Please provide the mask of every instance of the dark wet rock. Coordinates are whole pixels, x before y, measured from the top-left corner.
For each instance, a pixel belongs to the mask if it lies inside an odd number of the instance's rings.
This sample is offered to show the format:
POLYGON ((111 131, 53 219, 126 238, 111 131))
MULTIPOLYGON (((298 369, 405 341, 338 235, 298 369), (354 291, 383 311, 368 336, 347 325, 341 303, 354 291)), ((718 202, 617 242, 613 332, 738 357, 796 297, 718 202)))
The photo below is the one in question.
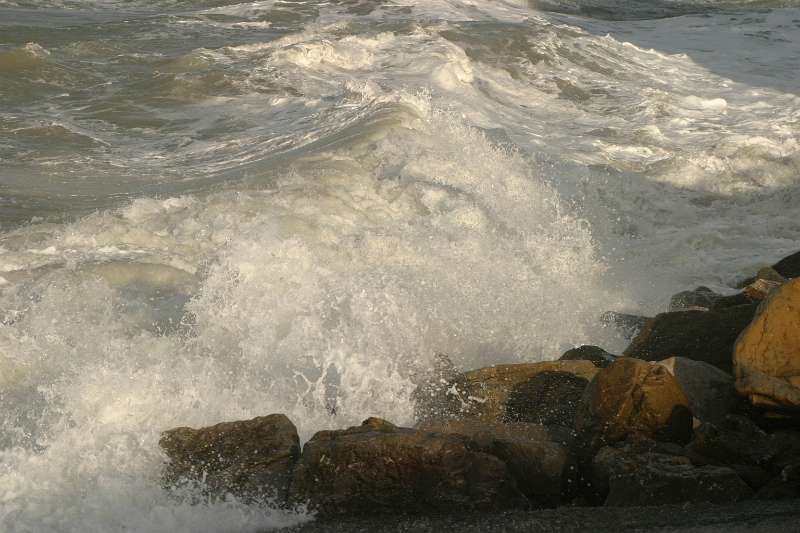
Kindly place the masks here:
POLYGON ((576 418, 576 429, 579 441, 588 451, 596 450, 603 446, 634 436, 648 437, 657 440, 684 444, 690 440, 692 433, 692 417, 687 397, 674 377, 662 366, 631 358, 620 358, 607 368, 600 370, 584 392, 576 418))
POLYGON ((671 312, 676 311, 689 310, 697 308, 710 309, 723 295, 719 294, 704 286, 700 286, 693 290, 682 291, 676 294, 671 297, 668 310, 671 312))
POLYGON ((732 374, 733 347, 738 335, 748 326, 756 311, 756 304, 752 304, 706 311, 683 311, 659 314, 649 321, 624 352, 624 356, 650 361, 657 361, 676 356, 684 357, 709 363, 727 372, 732 374))
POLYGON ((780 450, 775 457, 772 462, 773 467, 780 469, 786 466, 795 465, 800 462, 800 430, 787 430, 783 429, 769 433, 779 444, 780 450))
POLYGON ((519 490, 506 464, 496 456, 480 451, 473 440, 464 436, 397 427, 381 419, 369 418, 362 425, 343 430, 318 432, 307 442, 293 475, 289 500, 294 503, 308 502, 312 509, 324 514, 440 511, 501 508, 527 505, 527 500, 519 490))
POLYGON ((462 512, 423 516, 418 515, 331 517, 310 521, 289 530, 293 533, 395 533, 402 532, 425 533, 575 533, 654 532, 732 533, 753 532, 764 533, 795 532, 800 521, 800 505, 794 500, 766 501, 749 500, 728 504, 688 503, 633 507, 613 507, 566 506, 555 509, 505 511, 500 513, 462 512))
POLYGON ((773 267, 765 266, 758 270, 755 276, 749 277, 736 284, 736 288, 742 289, 760 280, 773 282, 784 283, 789 279, 797 276, 784 276, 773 267))
POLYGON ((206 494, 222 498, 229 493, 246 500, 274 498, 281 502, 285 499, 292 470, 300 454, 299 440, 296 428, 285 415, 275 414, 245 421, 227 422, 200 429, 182 427, 163 432, 159 444, 170 460, 165 469, 164 481, 167 486, 174 486, 186 482, 200 482, 206 494))
POLYGON ((800 418, 800 278, 783 285, 763 302, 751 324, 742 332, 735 345, 734 362, 737 391, 754 405, 767 410, 773 410, 800 418))
POLYGON ((589 345, 584 345, 566 351, 558 360, 565 361, 584 360, 589 361, 599 368, 604 368, 608 366, 618 357, 597 346, 589 345))
POLYGON ((663 443, 644 437, 635 436, 626 441, 622 441, 601 448, 589 459, 588 464, 583 465, 583 472, 586 476, 585 480, 588 484, 582 487, 592 503, 596 505, 603 504, 609 493, 609 481, 611 477, 628 474, 634 469, 645 463, 653 457, 676 462, 682 464, 690 462, 682 453, 682 448, 672 449, 670 443, 663 443))
POLYGON ((454 407, 448 391, 459 374, 458 370, 446 354, 439 353, 435 355, 432 367, 428 373, 420 378, 420 383, 412 395, 412 399, 414 403, 415 415, 416 420, 434 419, 439 417, 448 416, 452 411, 454 407))
POLYGON ((420 430, 463 435, 474 440, 480 451, 496 456, 507 464, 521 492, 536 506, 553 506, 571 499, 577 489, 578 470, 575 458, 571 452, 574 442, 572 432, 563 428, 527 423, 493 423, 475 419, 441 419, 425 421, 418 426, 420 430))
POLYGON ((733 295, 725 296, 717 300, 710 310, 720 310, 735 307, 750 305, 756 305, 760 300, 751 296, 748 292, 742 292, 733 295))
POLYGON ((773 265, 772 267, 778 274, 787 279, 800 277, 800 251, 799 251, 782 259, 773 265))
POLYGON ((787 277, 783 275, 778 271, 774 267, 764 267, 758 270, 754 278, 754 281, 760 280, 776 282, 780 283, 784 283, 787 281, 787 277))
POLYGON ((800 498, 800 460, 792 465, 788 465, 781 470, 780 474, 771 480, 760 489, 756 496, 759 499, 777 500, 780 499, 793 499, 800 498))
POLYGON ((698 467, 693 465, 684 457, 653 453, 630 457, 606 453, 605 448, 600 451, 595 459, 598 472, 605 470, 607 474, 608 493, 604 505, 611 506, 659 505, 674 503, 697 502, 723 503, 740 501, 752 497, 752 490, 733 469, 725 467, 707 466, 698 467))
POLYGON ((754 491, 758 491, 771 482, 774 476, 768 471, 761 467, 750 465, 740 465, 734 464, 732 465, 726 465, 737 473, 742 480, 754 491))
POLYGON ((626 339, 632 339, 637 335, 651 318, 642 316, 611 311, 607 311, 601 315, 600 321, 606 327, 616 328, 626 339))
POLYGON ((518 384, 512 388, 507 399, 504 420, 514 422, 526 422, 547 425, 558 425, 566 427, 574 427, 575 415, 583 393, 589 383, 588 379, 568 372, 556 371, 546 371, 536 375, 528 380, 518 384))
POLYGON ((695 418, 701 421, 720 422, 730 413, 734 410, 739 401, 735 390, 733 376, 707 363, 681 357, 673 357, 659 362, 663 366, 673 375, 685 393, 689 401, 689 406, 695 418))
POLYGON ((507 401, 512 393, 538 375, 544 372, 557 372, 566 373, 589 381, 599 370, 589 361, 551 361, 546 362, 499 365, 470 371, 458 375, 440 388, 438 394, 431 397, 418 400, 417 412, 421 414, 435 413, 439 416, 458 417, 476 417, 491 421, 506 420, 507 401))
POLYGON ((740 415, 728 415, 720 424, 705 423, 696 428, 694 438, 687 447, 687 454, 695 464, 730 465, 747 465, 763 467, 768 469, 786 446, 780 439, 764 431, 748 418, 740 415))

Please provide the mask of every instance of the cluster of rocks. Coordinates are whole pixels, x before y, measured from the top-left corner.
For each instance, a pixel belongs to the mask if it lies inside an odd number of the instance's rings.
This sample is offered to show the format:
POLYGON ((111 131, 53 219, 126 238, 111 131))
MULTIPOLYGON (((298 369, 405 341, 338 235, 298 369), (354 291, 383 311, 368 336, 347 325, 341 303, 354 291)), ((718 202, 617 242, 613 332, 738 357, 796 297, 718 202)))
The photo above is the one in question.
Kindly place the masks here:
POLYGON ((398 427, 383 419, 369 418, 360 426, 316 433, 301 449, 296 428, 286 416, 277 414, 200 429, 179 428, 164 432, 160 443, 169 458, 163 475, 166 487, 197 482, 208 495, 260 500, 266 498, 283 505, 305 504, 322 514, 445 511, 518 507, 549 507, 568 504, 620 506, 699 502, 723 503, 748 499, 800 498, 800 252, 760 272, 741 286, 741 293, 725 297, 702 287, 673 296, 670 311, 651 318, 626 320, 640 329, 620 357, 590 345, 568 351, 557 361, 501 365, 459 373, 443 355, 429 382, 420 386, 415 396, 417 423, 413 428, 398 427))

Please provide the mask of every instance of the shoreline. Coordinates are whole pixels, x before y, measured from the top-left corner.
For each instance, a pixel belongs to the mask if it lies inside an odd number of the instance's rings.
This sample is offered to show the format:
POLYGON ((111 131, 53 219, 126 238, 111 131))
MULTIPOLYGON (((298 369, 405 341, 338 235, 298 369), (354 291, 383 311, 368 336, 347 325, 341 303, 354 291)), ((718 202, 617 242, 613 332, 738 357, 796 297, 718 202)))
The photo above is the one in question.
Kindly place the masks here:
POLYGON ((615 507, 563 507, 525 511, 511 511, 488 513, 445 513, 412 516, 406 515, 351 516, 322 518, 280 530, 289 533, 429 532, 436 533, 528 532, 532 533, 589 531, 593 532, 640 531, 732 533, 741 532, 794 532, 800 523, 800 499, 775 501, 753 500, 730 504, 677 504, 653 506, 615 507))

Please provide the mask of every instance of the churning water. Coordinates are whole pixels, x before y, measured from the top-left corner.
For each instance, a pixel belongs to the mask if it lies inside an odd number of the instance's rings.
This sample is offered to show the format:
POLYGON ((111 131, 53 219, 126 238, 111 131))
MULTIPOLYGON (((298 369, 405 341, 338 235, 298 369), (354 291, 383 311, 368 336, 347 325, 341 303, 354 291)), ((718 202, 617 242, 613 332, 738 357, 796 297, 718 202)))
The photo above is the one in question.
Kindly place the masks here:
POLYGON ((619 350, 625 342, 597 319, 605 309, 651 314, 663 308, 670 293, 702 282, 718 289, 797 247, 800 234, 800 12, 795 1, 493 0, 199 0, 0 0, 0 530, 5 532, 254 531, 304 520, 304 516, 228 501, 198 503, 165 494, 160 485, 159 431, 179 425, 197 426, 277 412, 289 414, 305 439, 318 429, 347 426, 374 414, 402 424, 413 423, 411 393, 437 352, 445 352, 461 367, 556 358, 565 348, 588 342, 619 350))

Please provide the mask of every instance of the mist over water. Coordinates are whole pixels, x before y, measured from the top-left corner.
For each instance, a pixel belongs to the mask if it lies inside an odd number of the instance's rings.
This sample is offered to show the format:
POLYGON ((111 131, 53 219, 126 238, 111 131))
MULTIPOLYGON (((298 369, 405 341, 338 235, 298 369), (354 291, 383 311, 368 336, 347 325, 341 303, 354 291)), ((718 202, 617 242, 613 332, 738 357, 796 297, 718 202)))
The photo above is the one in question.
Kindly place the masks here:
POLYGON ((320 429, 343 427, 377 415, 399 424, 413 424, 412 392, 440 351, 464 369, 497 363, 554 359, 569 347, 589 342, 619 351, 626 341, 598 321, 606 309, 646 314, 663 310, 670 293, 702 283, 724 292, 737 279, 797 248, 800 237, 800 10, 791 2, 507 2, 253 1, 0 0, 0 530, 12 532, 203 531, 258 531, 309 519, 302 511, 291 513, 229 500, 199 503, 161 488, 160 430, 284 412, 296 423, 304 440, 320 429))

